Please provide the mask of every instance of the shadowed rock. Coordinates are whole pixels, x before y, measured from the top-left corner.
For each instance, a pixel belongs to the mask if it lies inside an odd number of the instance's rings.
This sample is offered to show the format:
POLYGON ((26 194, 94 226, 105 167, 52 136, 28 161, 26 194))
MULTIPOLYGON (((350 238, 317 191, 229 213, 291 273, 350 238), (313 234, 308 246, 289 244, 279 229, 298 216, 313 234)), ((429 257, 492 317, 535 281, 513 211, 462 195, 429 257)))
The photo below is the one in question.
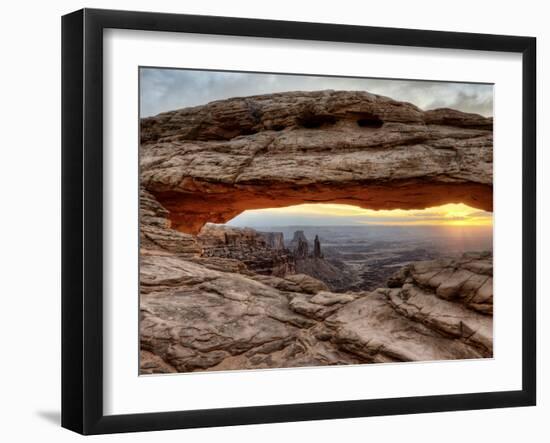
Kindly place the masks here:
POLYGON ((314 246, 313 257, 316 258, 322 258, 321 248, 320 241, 318 235, 316 235, 314 241, 314 246))
POLYGON ((290 247, 293 252, 296 259, 307 259, 309 256, 309 244, 305 235, 303 231, 299 230, 300 231, 295 231, 293 238, 290 244, 290 247))

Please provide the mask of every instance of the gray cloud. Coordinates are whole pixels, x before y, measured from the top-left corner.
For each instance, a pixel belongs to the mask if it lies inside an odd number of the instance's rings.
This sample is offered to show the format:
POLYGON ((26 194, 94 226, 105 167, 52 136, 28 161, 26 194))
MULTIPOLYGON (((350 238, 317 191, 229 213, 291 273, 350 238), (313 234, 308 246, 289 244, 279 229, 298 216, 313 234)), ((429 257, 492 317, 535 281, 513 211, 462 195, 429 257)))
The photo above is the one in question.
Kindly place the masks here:
POLYGON ((491 117, 493 113, 493 86, 486 84, 476 84, 421 81, 310 76, 186 70, 182 69, 140 68, 140 104, 142 117, 154 115, 163 112, 186 107, 205 104, 211 101, 234 97, 300 90, 309 91, 326 89, 343 90, 364 90, 377 94, 388 96, 397 100, 410 102, 425 110, 441 107, 449 107, 467 112, 472 112, 491 117))

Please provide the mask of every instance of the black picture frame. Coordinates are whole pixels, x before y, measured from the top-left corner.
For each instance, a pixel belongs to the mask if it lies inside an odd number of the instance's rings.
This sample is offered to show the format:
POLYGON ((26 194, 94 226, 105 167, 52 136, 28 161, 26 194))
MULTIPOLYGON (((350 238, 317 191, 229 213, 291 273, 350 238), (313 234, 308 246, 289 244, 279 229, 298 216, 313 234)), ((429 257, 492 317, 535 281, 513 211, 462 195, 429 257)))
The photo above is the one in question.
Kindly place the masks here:
POLYGON ((536 405, 536 38, 525 37, 432 31, 205 16, 85 9, 63 16, 62 21, 62 426, 83 434, 94 434, 281 422, 525 406, 536 405), (104 415, 103 410, 102 276, 103 260, 103 183, 103 122, 103 30, 107 28, 326 41, 509 52, 522 54, 523 73, 522 166, 523 175, 522 326, 522 390, 509 391, 313 403, 117 415, 104 415))

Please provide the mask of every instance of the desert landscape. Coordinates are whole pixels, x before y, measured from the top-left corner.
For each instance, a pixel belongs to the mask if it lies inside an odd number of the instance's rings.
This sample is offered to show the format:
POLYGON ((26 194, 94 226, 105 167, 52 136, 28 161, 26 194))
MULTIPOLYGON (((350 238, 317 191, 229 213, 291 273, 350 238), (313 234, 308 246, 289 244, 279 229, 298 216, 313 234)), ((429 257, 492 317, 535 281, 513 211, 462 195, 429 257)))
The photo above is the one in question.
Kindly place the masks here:
POLYGON ((493 356, 492 169, 492 118, 448 108, 423 110, 413 104, 364 91, 323 90, 284 92, 225 99, 140 118, 140 374, 322 366, 331 365, 489 358, 493 356), (256 226, 238 220, 247 212, 327 203, 369 211, 418 211, 402 217, 427 217, 421 211, 450 204, 468 205, 468 217, 484 217, 484 225, 470 226, 458 216, 442 225, 344 224, 272 224, 274 215, 265 215, 263 224, 256 226))

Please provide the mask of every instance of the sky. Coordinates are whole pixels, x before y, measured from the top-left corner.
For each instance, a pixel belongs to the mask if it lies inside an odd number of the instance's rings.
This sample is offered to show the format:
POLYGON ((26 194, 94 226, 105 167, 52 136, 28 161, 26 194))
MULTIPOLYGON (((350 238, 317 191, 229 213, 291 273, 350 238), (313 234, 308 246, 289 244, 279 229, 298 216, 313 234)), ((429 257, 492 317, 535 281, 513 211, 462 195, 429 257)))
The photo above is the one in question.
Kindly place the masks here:
POLYGON ((378 79, 266 74, 174 69, 140 68, 140 100, 141 118, 172 110, 205 104, 211 101, 235 97, 290 91, 310 91, 327 89, 342 90, 363 90, 390 97, 397 100, 410 102, 425 110, 441 107, 449 107, 463 111, 476 113, 486 116, 493 116, 493 85, 482 84, 378 79))
POLYGON ((412 226, 492 226, 492 214, 463 204, 451 204, 420 210, 376 210, 363 209, 356 206, 335 204, 304 204, 282 208, 274 208, 245 211, 227 223, 232 226, 265 227, 288 226, 326 226, 359 225, 412 226))
MULTIPOLYGON (((460 83, 384 79, 331 77, 194 70, 154 68, 140 68, 140 116, 145 117, 172 110, 205 104, 212 101, 235 97, 290 91, 310 91, 327 89, 340 90, 362 90, 412 103, 424 110, 447 107, 488 116, 493 116, 493 84, 460 83)), ((491 226, 492 214, 462 205, 453 204, 417 211, 374 211, 347 205, 325 204, 306 204, 282 208, 245 211, 227 224, 249 227, 296 225, 348 225, 467 226, 491 226)))

